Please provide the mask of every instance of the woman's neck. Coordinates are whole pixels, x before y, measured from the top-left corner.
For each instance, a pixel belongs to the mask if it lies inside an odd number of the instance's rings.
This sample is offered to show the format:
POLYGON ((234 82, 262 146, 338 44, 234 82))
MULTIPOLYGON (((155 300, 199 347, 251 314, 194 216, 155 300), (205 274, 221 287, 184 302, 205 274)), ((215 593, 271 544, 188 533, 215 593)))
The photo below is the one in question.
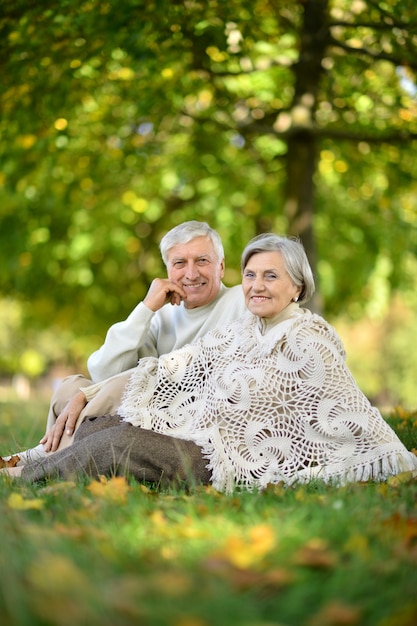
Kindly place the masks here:
POLYGON ((288 319, 292 316, 295 311, 299 310, 299 304, 295 302, 291 302, 275 316, 270 318, 261 318, 264 328, 267 329, 288 319))

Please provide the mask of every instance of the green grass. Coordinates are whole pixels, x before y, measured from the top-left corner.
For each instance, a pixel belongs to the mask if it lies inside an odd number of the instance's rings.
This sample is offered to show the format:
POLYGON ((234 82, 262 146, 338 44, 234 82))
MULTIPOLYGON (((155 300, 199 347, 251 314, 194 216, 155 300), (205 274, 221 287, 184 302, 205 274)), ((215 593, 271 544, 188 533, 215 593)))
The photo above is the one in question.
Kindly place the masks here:
MULTIPOLYGON (((8 626, 123 626, 127 625, 182 626, 414 626, 417 622, 417 481, 401 477, 382 484, 359 484, 341 488, 327 487, 319 483, 288 489, 278 485, 260 493, 225 496, 210 489, 159 492, 121 478, 106 481, 52 482, 46 485, 29 486, 4 478, 0 482, 0 526, 1 540, 0 621, 8 626)), ((39 440, 45 424, 46 406, 35 402, 31 406, 11 402, 0 406, 0 451, 4 454, 39 440)), ((408 448, 417 448, 417 417, 398 411, 388 419, 408 448)))

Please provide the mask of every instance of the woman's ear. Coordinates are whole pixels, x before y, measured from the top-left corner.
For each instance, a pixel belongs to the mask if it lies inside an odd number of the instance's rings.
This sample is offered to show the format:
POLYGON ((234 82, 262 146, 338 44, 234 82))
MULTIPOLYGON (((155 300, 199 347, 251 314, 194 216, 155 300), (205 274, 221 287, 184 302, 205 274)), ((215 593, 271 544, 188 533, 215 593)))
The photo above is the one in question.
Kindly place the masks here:
POLYGON ((303 288, 302 287, 298 287, 297 292, 298 293, 294 296, 293 301, 296 302, 298 301, 301 294, 303 290, 303 288))

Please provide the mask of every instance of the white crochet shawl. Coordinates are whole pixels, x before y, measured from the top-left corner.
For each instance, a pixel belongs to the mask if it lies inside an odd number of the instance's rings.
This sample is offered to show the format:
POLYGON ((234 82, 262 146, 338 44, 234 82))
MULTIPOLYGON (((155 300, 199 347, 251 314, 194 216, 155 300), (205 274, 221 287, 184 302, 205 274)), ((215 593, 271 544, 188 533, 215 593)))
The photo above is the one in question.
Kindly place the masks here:
POLYGON ((212 474, 213 487, 230 493, 236 486, 263 489, 268 483, 306 481, 316 477, 328 482, 380 480, 402 471, 417 469, 417 456, 407 451, 396 435, 359 389, 346 365, 343 346, 335 331, 323 318, 292 304, 272 324, 249 314, 224 328, 213 330, 197 342, 160 357, 141 359, 129 382, 118 414, 134 425, 197 443, 202 448, 212 474))

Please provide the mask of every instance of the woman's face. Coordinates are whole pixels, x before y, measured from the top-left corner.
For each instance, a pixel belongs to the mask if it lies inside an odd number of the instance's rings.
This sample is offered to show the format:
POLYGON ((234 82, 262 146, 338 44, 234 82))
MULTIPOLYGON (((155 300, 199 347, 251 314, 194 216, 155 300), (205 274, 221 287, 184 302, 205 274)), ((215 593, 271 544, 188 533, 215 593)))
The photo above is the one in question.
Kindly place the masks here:
POLYGON ((251 256, 243 272, 242 285, 247 308, 254 314, 260 317, 269 318, 275 317, 300 294, 301 288, 294 285, 286 269, 282 255, 279 251, 257 253, 251 256))

